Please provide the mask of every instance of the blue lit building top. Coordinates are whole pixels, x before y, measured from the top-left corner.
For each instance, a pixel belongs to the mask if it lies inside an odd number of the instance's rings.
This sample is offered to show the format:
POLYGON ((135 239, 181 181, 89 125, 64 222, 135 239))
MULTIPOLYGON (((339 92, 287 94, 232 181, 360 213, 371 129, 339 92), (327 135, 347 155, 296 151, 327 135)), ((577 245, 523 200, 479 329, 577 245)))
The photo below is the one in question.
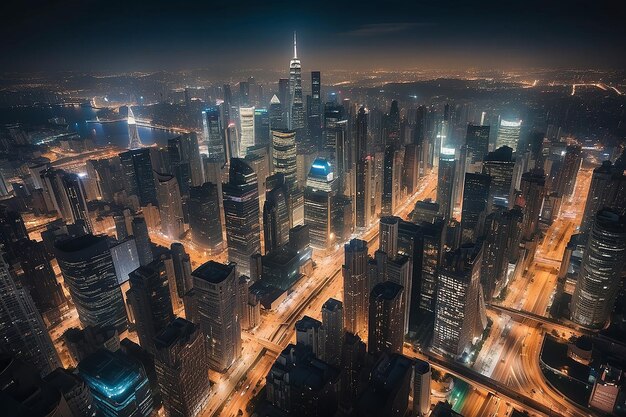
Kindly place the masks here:
POLYGON ((152 412, 153 406, 152 395, 148 383, 148 379, 142 366, 121 351, 113 352, 104 349, 100 349, 80 362, 78 367, 79 373, 88 386, 94 398, 96 406, 104 416, 116 417, 127 416, 148 416, 152 412))

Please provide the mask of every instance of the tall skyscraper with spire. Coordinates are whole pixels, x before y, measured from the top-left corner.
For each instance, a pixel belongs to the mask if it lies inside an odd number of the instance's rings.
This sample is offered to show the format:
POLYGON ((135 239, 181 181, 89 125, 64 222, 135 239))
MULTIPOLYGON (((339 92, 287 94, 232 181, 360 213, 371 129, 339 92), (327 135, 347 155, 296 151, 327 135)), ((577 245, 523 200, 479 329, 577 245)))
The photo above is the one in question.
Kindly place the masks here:
POLYGON ((295 130, 304 128, 304 110, 302 94, 301 63, 297 55, 297 43, 296 34, 294 31, 294 55, 290 62, 289 88, 290 98, 290 115, 289 119, 290 123, 290 129, 295 130))

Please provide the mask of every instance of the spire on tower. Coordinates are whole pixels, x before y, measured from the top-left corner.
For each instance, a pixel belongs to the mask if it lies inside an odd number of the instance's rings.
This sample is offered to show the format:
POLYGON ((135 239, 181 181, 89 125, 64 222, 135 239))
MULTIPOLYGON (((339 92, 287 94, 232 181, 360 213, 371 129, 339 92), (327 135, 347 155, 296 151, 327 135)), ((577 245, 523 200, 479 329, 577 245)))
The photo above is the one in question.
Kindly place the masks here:
POLYGON ((294 59, 297 59, 297 55, 296 38, 296 31, 294 31, 294 59))

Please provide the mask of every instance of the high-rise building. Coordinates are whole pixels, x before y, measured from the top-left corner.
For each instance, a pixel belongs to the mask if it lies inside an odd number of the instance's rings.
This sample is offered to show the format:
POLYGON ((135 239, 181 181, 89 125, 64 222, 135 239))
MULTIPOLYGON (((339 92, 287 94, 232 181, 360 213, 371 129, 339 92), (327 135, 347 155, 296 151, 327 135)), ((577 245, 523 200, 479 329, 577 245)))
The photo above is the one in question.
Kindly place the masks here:
POLYGON ((447 219, 453 218, 452 217, 454 206, 454 180, 456 167, 455 150, 451 148, 442 148, 439 159, 437 190, 437 202, 440 208, 440 215, 447 219))
POLYGON ((197 415, 208 400, 210 385, 208 375, 209 367, 205 356, 206 354, 203 334, 195 324, 182 318, 175 318, 154 338, 155 350, 155 366, 160 390, 163 400, 163 404, 166 416, 193 417, 197 415))
POLYGON ((272 161, 274 173, 283 173, 286 183, 290 192, 294 191, 298 187, 297 178, 297 166, 296 143, 296 132, 292 130, 272 130, 272 161))
POLYGON ((239 295, 236 268, 234 264, 226 265, 212 261, 208 261, 192 272, 194 282, 191 297, 192 321, 198 324, 204 336, 209 366, 214 370, 222 372, 229 368, 241 355, 241 332, 239 306, 239 295))
POLYGON ((322 360, 325 355, 325 339, 326 341, 325 330, 322 326, 321 322, 306 315, 295 323, 296 341, 296 345, 300 348, 308 350, 317 358, 322 360))
POLYGON ((383 168, 381 207, 382 216, 391 215, 395 212, 400 201, 404 159, 404 149, 396 149, 391 145, 387 145, 384 155, 383 168))
POLYGON ((266 387, 267 401, 282 412, 303 417, 322 417, 335 415, 337 405, 337 385, 339 374, 338 370, 317 358, 307 349, 290 343, 280 354, 272 366, 266 378, 266 387))
POLYGON ((76 415, 93 416, 93 414, 74 414, 74 410, 70 408, 62 392, 52 385, 42 380, 36 365, 25 360, 18 358, 6 353, 0 353, 0 398, 2 402, 2 415, 20 417, 72 417, 76 415))
POLYGON ((362 393, 358 401, 357 410, 357 416, 362 417, 397 417, 407 415, 412 371, 413 369, 412 360, 400 354, 391 354, 385 353, 379 357, 370 372, 370 380, 366 388, 362 393))
POLYGON ((403 348, 405 328, 404 299, 402 295, 404 289, 401 285, 391 281, 386 281, 376 285, 372 290, 369 299, 368 349, 369 353, 376 355, 383 353, 401 353, 403 348))
POLYGON ((189 221, 192 241, 198 246, 212 250, 220 249, 223 245, 222 226, 220 218, 218 185, 208 182, 200 186, 190 188, 188 205, 189 217, 189 221))
POLYGON ((89 389, 83 380, 73 372, 67 369, 62 368, 58 368, 44 378, 45 382, 52 388, 54 388, 62 394, 73 416, 97 417, 97 412, 92 395, 89 389))
POLYGON ((466 140, 467 154, 467 158, 470 165, 482 162, 484 158, 489 153, 489 144, 490 126, 473 125, 469 124, 467 127, 466 140))
POLYGON ((301 70, 301 62, 297 55, 296 35, 294 31, 293 47, 294 45, 294 55, 290 62, 289 88, 290 102, 290 107, 289 128, 293 130, 303 129, 305 126, 305 119, 302 89, 301 70))
POLYGON ((605 208, 598 211, 595 217, 586 245, 578 279, 571 303, 571 320, 579 324, 591 328, 602 328, 608 320, 614 305, 626 265, 626 217, 617 210, 605 208))
POLYGON ((109 247, 114 266, 118 284, 122 284, 129 280, 129 274, 140 266, 140 262, 134 237, 130 236, 122 241, 111 243, 109 247))
POLYGON ((402 183, 406 190, 407 195, 411 196, 417 189, 420 166, 420 146, 415 144, 410 143, 405 146, 402 183))
POLYGON ((143 148, 139 149, 133 149, 119 154, 122 167, 124 188, 129 195, 136 195, 139 199, 140 206, 144 207, 149 204, 158 205, 156 188, 149 148, 143 148))
POLYGON ((321 359, 330 364, 339 367, 341 360, 341 344, 337 343, 342 339, 344 334, 343 307, 342 302, 330 297, 322 306, 322 322, 324 330, 324 353, 321 359))
POLYGON ((184 218, 180 191, 176 177, 168 174, 157 174, 157 198, 159 203, 159 207, 161 222, 161 229, 164 235, 172 239, 179 239, 184 232, 184 218))
POLYGON ((270 133, 270 115, 267 108, 255 108, 254 113, 255 144, 255 146, 267 146, 270 142, 271 138, 270 133))
POLYGON ((367 155, 367 114, 364 107, 360 107, 356 118, 355 135, 355 142, 352 148, 353 155, 351 159, 355 165, 355 210, 356 226, 361 228, 369 226, 370 220, 370 208, 369 210, 371 188, 368 179, 368 159, 370 159, 367 155))
POLYGON ((250 256, 261 252, 260 239, 259 210, 257 176, 253 169, 243 160, 238 158, 232 158, 229 172, 229 182, 222 185, 224 211, 226 222, 226 232, 228 247, 229 261, 237 263, 238 271, 244 275, 250 275, 250 256))
POLYGON ((459 357, 470 348, 474 338, 480 335, 486 326, 486 316, 480 281, 482 258, 482 249, 472 244, 465 244, 454 251, 447 253, 439 270, 436 301, 434 331, 432 346, 435 350, 454 357, 459 357))
POLYGON ((132 233, 135 238, 135 242, 139 259, 140 265, 146 265, 153 261, 153 256, 148 229, 145 218, 142 216, 133 217, 132 224, 132 233))
POLYGON ((336 193, 336 186, 337 186, 332 167, 329 161, 323 158, 317 158, 312 165, 308 175, 305 193, 305 201, 304 212, 305 222, 309 227, 312 247, 323 249, 327 249, 334 243, 334 236, 331 231, 331 201, 336 193))
POLYGON ((0 254, 0 340, 2 340, 0 351, 13 355, 26 362, 33 364, 41 374, 45 375, 61 365, 60 361, 44 322, 29 293, 25 288, 16 283, 3 257, 0 254))
POLYGON ((140 345, 148 351, 154 353, 154 339, 174 318, 166 268, 164 263, 160 260, 156 260, 147 265, 139 267, 129 275, 130 288, 126 293, 127 301, 132 311, 140 345))
POLYGON ((240 133, 241 137, 240 142, 239 153, 240 157, 245 157, 248 153, 248 148, 254 147, 256 143, 255 136, 255 107, 239 107, 240 125, 240 133))
POLYGON ((106 417, 120 417, 124 416, 143 417, 149 417, 154 409, 154 402, 146 372, 141 364, 120 350, 113 352, 105 349, 101 349, 79 362, 78 372, 89 388, 94 399, 94 403, 100 414, 106 417))
POLYGON ((320 71, 311 71, 311 98, 308 116, 308 125, 311 138, 314 143, 319 145, 322 139, 322 122, 321 118, 322 114, 321 87, 321 75, 320 71))
POLYGON ((562 167, 559 171, 556 178, 556 183, 552 188, 552 190, 557 192, 559 196, 570 197, 573 195, 578 174, 582 161, 582 148, 577 145, 570 145, 566 149, 562 167))
POLYGON ((270 100, 269 113, 269 118, 270 130, 279 130, 286 129, 287 126, 283 117, 283 105, 275 93, 270 100))
POLYGON ((21 239, 16 242, 10 244, 11 250, 15 255, 11 259, 13 272, 19 283, 27 289, 33 300, 38 311, 43 315, 48 312, 54 312, 54 316, 60 316, 59 309, 65 305, 67 301, 62 288, 56 279, 56 275, 53 269, 43 243, 27 239, 21 239))
POLYGON ((279 248, 287 243, 289 239, 290 220, 289 205, 289 199, 284 181, 284 176, 281 174, 275 174, 271 177, 272 185, 269 177, 267 187, 272 187, 266 193, 266 199, 263 208, 263 219, 265 254, 266 254, 279 248))
POLYGON ((77 174, 69 173, 65 173, 62 178, 63 189, 67 197, 69 212, 71 215, 71 220, 67 223, 75 223, 79 220, 83 220, 88 232, 93 230, 87 207, 87 194, 82 180, 77 174))
POLYGON ((431 402, 431 367, 429 363, 416 358, 414 366, 413 391, 413 417, 423 417, 429 414, 431 402))
POLYGON ((489 191, 491 182, 491 176, 485 174, 475 173, 467 173, 465 176, 463 198, 461 220, 461 242, 474 241, 480 231, 488 210, 489 191))
POLYGON ((520 139, 520 134, 521 130, 522 120, 512 120, 500 119, 498 127, 497 137, 496 144, 496 148, 499 148, 503 146, 509 146, 513 151, 517 150, 518 143, 520 139))
MULTIPOLYGON (((202 169, 202 163, 199 150, 199 146, 196 133, 192 132, 169 139, 167 148, 169 173, 176 176, 179 186, 182 195, 187 195, 189 186, 197 186, 203 184, 204 176, 202 169)), ((162 172, 162 170, 155 168, 155 171, 162 172)))
POLYGON ((609 161, 604 161, 601 166, 596 168, 593 172, 588 194, 579 232, 584 235, 589 233, 595 220, 596 213, 604 207, 616 207, 621 208, 626 207, 626 176, 623 172, 623 167, 619 167, 613 164, 609 161))
POLYGON ((367 334, 367 323, 369 315, 369 296, 370 290, 367 271, 368 253, 367 242, 357 239, 352 239, 350 242, 344 245, 345 257, 344 265, 342 266, 343 284, 344 322, 344 327, 346 331, 356 335, 360 334, 364 335, 367 334))
POLYGON ((126 329, 127 317, 122 295, 117 279, 106 236, 89 234, 58 241, 55 245, 55 254, 63 276, 77 310, 80 321, 83 326, 113 326, 121 331, 126 329))
POLYGON ((178 296, 181 300, 187 292, 193 288, 192 267, 189 254, 186 252, 183 244, 176 242, 171 244, 170 250, 174 275, 178 296))
POLYGON ((515 162, 512 156, 513 149, 507 146, 504 146, 488 154, 485 158, 483 164, 483 173, 492 177, 490 186, 489 211, 493 210, 493 206, 501 206, 505 208, 509 208, 510 202, 515 185, 513 182, 513 173, 515 162))
POLYGON ((204 139, 207 146, 207 151, 209 158, 215 160, 223 162, 225 161, 226 149, 224 130, 224 122, 221 118, 220 113, 220 109, 217 107, 210 107, 202 111, 202 118, 204 139))
POLYGON ((539 169, 524 173, 521 179, 521 196, 523 200, 524 212, 522 228, 522 238, 529 241, 539 230, 539 220, 545 196, 545 177, 543 170, 539 169))
POLYGON ((346 332, 341 339, 341 357, 340 396, 339 407, 349 414, 354 407, 362 387, 360 380, 362 370, 365 364, 366 352, 366 345, 359 337, 350 333, 346 332))

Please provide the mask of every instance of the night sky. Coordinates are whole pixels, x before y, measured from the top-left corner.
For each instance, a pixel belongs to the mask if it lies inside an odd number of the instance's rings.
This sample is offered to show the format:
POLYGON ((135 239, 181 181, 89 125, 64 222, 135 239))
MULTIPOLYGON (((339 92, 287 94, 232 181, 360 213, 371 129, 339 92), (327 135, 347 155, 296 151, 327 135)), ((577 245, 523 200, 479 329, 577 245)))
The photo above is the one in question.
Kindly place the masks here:
POLYGON ((3 64, 0 71, 102 70, 109 71, 208 68, 230 71, 260 68, 265 69, 283 69, 291 56, 291 38, 293 30, 298 30, 300 56, 304 67, 310 69, 368 69, 441 68, 462 69, 470 67, 503 69, 521 67, 623 68, 626 63, 626 14, 616 1, 466 1, 359 2, 345 1, 269 1, 155 0, 150 1, 88 0, 5 0, 0 7, 3 64))

